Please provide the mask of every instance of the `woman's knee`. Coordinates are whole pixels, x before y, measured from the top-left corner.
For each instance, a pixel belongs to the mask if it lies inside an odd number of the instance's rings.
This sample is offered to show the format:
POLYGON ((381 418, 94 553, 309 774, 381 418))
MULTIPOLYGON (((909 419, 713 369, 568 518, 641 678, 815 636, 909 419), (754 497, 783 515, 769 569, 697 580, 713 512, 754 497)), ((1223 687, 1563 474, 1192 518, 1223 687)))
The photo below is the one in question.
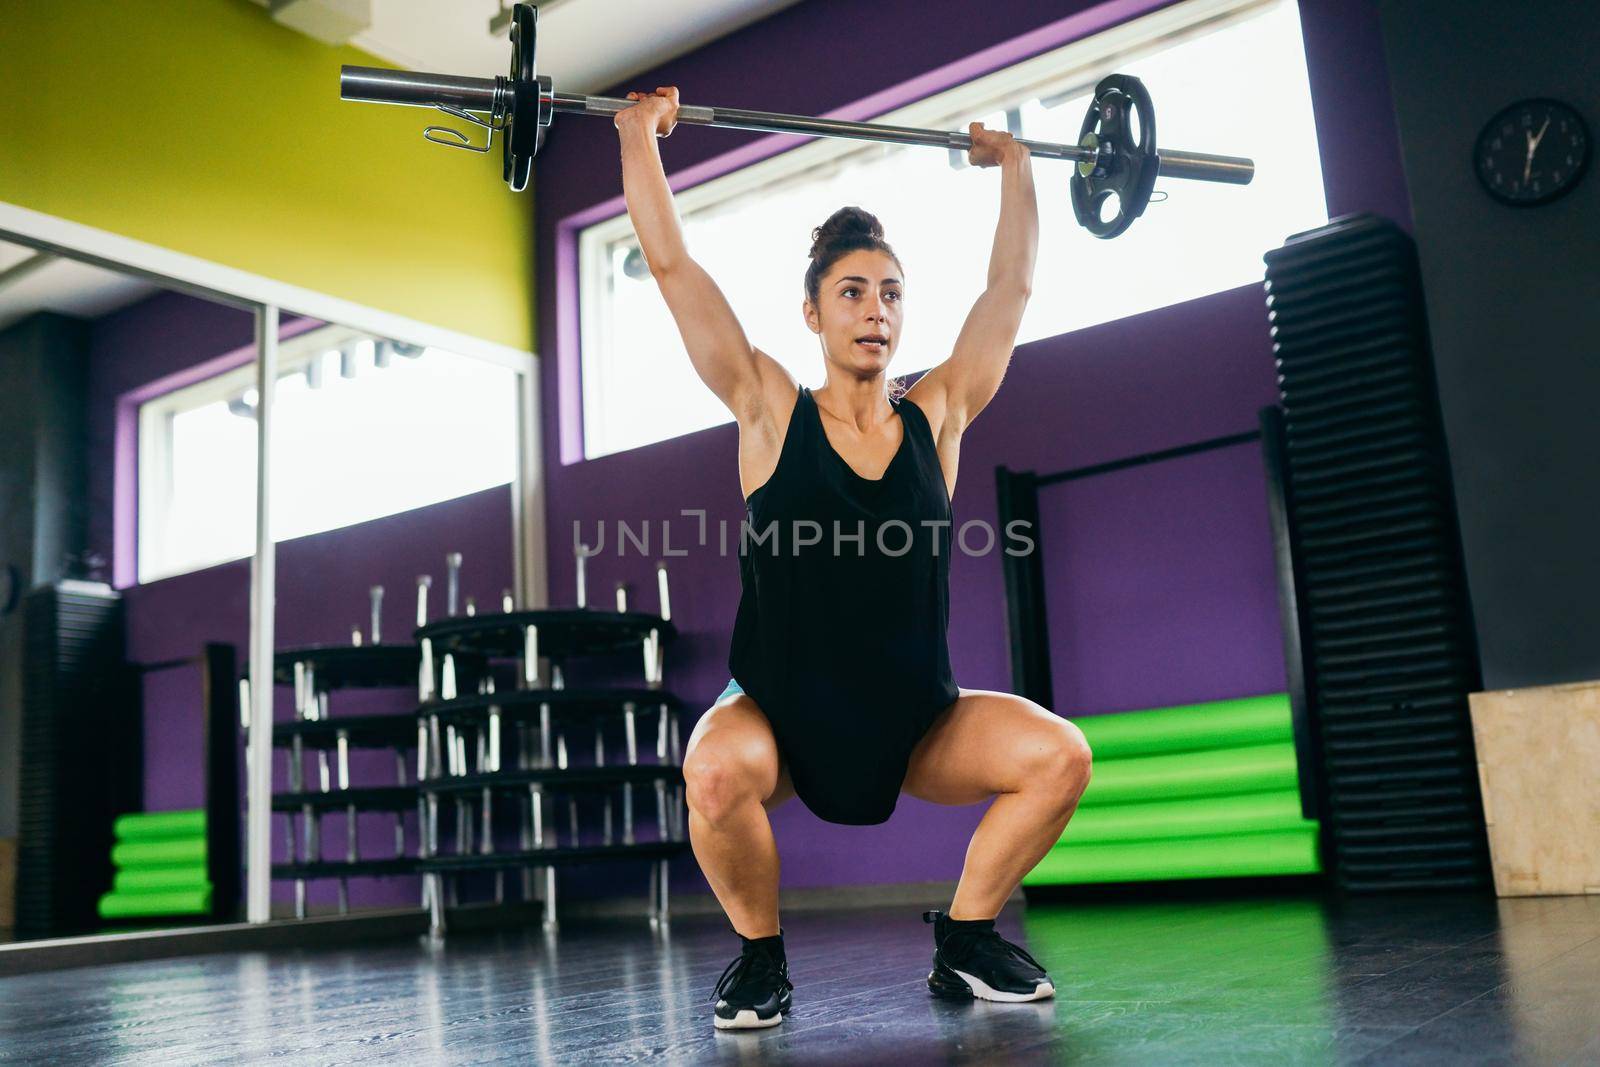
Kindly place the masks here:
POLYGON ((686 756, 683 767, 686 788, 685 799, 689 808, 711 822, 716 823, 728 817, 745 804, 761 802, 773 789, 776 777, 775 760, 762 752, 759 744, 747 739, 711 734, 700 740, 686 756))
POLYGON ((1036 788, 1047 791, 1065 804, 1075 804, 1089 784, 1092 774, 1092 751, 1081 730, 1067 720, 1059 720, 1031 746, 1030 779, 1036 788))

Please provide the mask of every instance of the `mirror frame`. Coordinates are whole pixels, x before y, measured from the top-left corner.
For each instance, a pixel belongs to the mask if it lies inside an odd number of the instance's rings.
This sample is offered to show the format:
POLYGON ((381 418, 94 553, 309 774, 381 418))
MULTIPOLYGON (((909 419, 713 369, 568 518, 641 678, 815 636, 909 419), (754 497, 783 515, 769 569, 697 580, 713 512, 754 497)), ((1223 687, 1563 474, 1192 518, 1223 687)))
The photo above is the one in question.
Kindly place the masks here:
POLYGON ((539 361, 533 353, 300 287, 0 201, 0 240, 144 279, 172 290, 255 313, 256 384, 258 391, 255 548, 251 560, 251 579, 247 702, 240 705, 247 736, 246 844, 245 853, 246 922, 254 924, 269 922, 271 896, 272 674, 275 634, 275 546, 270 536, 271 499, 269 474, 273 440, 272 391, 267 384, 275 383, 280 313, 287 310, 406 343, 433 346, 509 368, 517 375, 517 459, 512 489, 514 591, 518 610, 549 606, 540 407, 539 361))

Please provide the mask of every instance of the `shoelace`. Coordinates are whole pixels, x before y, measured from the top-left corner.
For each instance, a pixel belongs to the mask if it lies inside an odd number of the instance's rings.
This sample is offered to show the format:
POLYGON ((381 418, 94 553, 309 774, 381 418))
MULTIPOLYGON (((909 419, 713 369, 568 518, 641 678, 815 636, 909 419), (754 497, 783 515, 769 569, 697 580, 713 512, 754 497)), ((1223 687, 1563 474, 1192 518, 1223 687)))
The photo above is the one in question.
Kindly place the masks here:
POLYGON ((759 952, 743 953, 730 962, 719 979, 710 999, 715 1002, 747 978, 755 979, 760 977, 760 971, 764 970, 778 976, 785 988, 792 990, 793 985, 767 954, 759 952))

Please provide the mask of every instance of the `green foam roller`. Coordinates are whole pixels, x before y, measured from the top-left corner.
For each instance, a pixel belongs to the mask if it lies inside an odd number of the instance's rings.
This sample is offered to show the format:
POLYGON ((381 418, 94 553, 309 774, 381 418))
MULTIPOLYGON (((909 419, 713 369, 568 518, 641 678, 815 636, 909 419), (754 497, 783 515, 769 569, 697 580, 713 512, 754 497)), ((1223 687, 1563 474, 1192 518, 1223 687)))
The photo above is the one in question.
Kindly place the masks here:
POLYGON ((203 836, 206 831, 206 812, 201 809, 166 812, 125 814, 114 821, 114 834, 118 841, 136 841, 203 836))
POLYGON ((1148 803, 1106 805, 1081 809, 1067 826, 1059 847, 1080 847, 1104 843, 1291 831, 1317 826, 1315 822, 1303 819, 1298 793, 1293 790, 1148 803))
POLYGON ((114 865, 119 868, 170 866, 202 864, 206 862, 206 842, 204 838, 124 842, 113 845, 111 858, 114 865))
POLYGON ((1261 792, 1279 792, 1297 789, 1298 781, 1293 743, 1285 743, 1095 762, 1091 781, 1080 803, 1082 807, 1261 792))
POLYGON ((1292 741, 1292 723, 1288 694, 1271 694, 1174 707, 1086 716, 1072 720, 1084 732, 1097 761, 1179 752, 1292 741))
POLYGON ((100 897, 98 912, 102 919, 154 916, 204 914, 209 912, 211 904, 211 888, 132 893, 111 892, 100 897))
POLYGON ((118 870, 114 876, 113 889, 117 892, 142 892, 181 889, 196 889, 210 886, 205 864, 168 867, 141 867, 118 870))
POLYGON ((1314 823, 1301 830, 1229 836, 1055 847, 1023 879, 1023 885, 1060 885, 1224 877, 1249 877, 1317 873, 1320 869, 1317 856, 1317 832, 1314 823))

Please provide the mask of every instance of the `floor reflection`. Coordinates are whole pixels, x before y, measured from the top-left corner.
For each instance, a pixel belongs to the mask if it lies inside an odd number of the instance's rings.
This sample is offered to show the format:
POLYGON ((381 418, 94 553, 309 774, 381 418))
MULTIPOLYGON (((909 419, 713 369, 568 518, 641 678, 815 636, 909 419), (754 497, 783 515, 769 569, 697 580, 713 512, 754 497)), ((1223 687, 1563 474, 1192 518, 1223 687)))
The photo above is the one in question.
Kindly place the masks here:
POLYGON ((753 1033, 719 1033, 710 1026, 710 989, 739 944, 722 919, 680 917, 662 931, 641 920, 566 924, 555 934, 536 928, 355 948, 216 956, 55 972, 0 980, 0 1059, 36 1062, 218 1063, 633 1063, 1028 1064, 1597 1062, 1600 1038, 1593 991, 1600 982, 1600 900, 1573 898, 1512 901, 1431 895, 1328 902, 1305 898, 1175 902, 1074 902, 1007 910, 998 925, 1051 969, 1059 994, 1051 1001, 1019 1005, 938 1002, 926 990, 932 935, 915 908, 793 914, 784 921, 797 1007, 781 1028, 753 1033))

